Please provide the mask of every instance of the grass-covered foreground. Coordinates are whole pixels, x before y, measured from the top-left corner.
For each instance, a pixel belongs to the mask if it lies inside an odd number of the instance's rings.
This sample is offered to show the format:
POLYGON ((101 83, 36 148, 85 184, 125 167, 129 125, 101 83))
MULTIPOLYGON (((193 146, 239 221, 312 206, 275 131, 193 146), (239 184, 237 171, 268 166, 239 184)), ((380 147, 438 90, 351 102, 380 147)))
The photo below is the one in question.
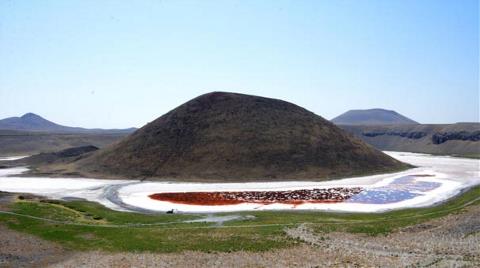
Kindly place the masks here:
POLYGON ((346 213, 268 211, 233 213, 237 215, 254 215, 254 219, 225 222, 221 227, 213 223, 186 223, 182 221, 203 217, 206 215, 186 215, 174 214, 148 215, 113 211, 95 203, 79 201, 62 202, 58 201, 18 200, 10 205, 9 211, 20 215, 0 214, 0 224, 4 224, 12 229, 36 235, 45 239, 58 242, 68 248, 80 250, 135 251, 174 252, 185 250, 218 251, 224 252, 241 250, 258 251, 293 246, 297 241, 288 238, 283 229, 307 222, 316 232, 327 232, 336 231, 362 233, 370 235, 383 235, 396 229, 453 213, 457 213, 468 205, 480 205, 480 185, 445 203, 435 207, 401 210, 378 214, 346 213))

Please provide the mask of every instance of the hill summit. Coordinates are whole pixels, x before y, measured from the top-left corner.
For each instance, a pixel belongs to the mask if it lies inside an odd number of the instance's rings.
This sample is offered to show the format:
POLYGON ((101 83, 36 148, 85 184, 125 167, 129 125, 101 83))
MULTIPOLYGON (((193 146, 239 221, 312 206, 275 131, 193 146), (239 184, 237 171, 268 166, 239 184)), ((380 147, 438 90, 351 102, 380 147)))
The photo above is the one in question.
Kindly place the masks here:
POLYGON ((198 97, 178 107, 143 127, 113 146, 102 149, 76 163, 76 168, 87 174, 99 174, 120 177, 159 179, 204 180, 225 182, 232 181, 261 180, 322 179, 343 176, 392 171, 406 167, 406 165, 388 156, 348 134, 330 122, 317 115, 289 102, 256 96, 221 92, 213 92, 198 97))
POLYGON ((341 125, 387 125, 410 124, 419 124, 419 123, 400 114, 396 112, 391 110, 380 109, 376 109, 358 110, 350 110, 332 119, 331 121, 336 124, 341 125))
POLYGON ((20 117, 11 117, 0 120, 0 129, 19 130, 45 130, 60 131, 64 129, 65 127, 54 123, 45 119, 37 114, 31 113, 27 113, 20 117))

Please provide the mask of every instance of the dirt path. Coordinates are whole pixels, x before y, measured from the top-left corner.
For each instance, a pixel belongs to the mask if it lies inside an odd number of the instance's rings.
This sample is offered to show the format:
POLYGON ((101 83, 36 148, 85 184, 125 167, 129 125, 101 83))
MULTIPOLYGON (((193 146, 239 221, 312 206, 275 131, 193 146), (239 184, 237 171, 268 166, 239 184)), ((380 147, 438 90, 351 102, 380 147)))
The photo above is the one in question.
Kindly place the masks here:
POLYGON ((70 256, 70 254, 57 244, 43 240, 27 234, 14 231, 9 229, 4 226, 0 225, 0 267, 41 267, 64 260, 70 256))
POLYGON ((435 265, 448 267, 453 265, 457 266, 476 267, 480 266, 480 206, 468 207, 468 211, 460 214, 454 214, 424 223, 401 229, 389 235, 373 237, 369 236, 344 233, 334 233, 322 234, 314 233, 306 224, 295 228, 286 229, 287 235, 329 252, 338 252, 339 258, 353 257, 360 260, 365 256, 368 260, 360 265, 390 266, 424 266, 435 265))

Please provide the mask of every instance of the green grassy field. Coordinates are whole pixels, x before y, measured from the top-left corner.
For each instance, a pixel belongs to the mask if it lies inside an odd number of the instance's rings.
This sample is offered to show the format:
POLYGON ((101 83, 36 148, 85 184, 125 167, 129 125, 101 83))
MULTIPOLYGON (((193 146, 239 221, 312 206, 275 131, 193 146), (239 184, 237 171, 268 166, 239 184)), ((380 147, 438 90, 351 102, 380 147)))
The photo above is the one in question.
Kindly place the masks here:
POLYGON ((453 155, 451 156, 463 158, 480 159, 480 153, 477 153, 473 154, 467 154, 457 155, 453 155))
POLYGON ((321 233, 335 231, 362 233, 370 235, 384 235, 398 228, 418 223, 452 213, 458 213, 468 205, 480 205, 480 185, 447 202, 435 207, 399 210, 385 213, 347 213, 268 211, 215 214, 219 215, 254 215, 254 219, 227 222, 220 226, 210 223, 187 223, 183 221, 202 217, 206 215, 164 214, 150 215, 113 211, 95 203, 80 201, 18 200, 10 205, 10 212, 22 215, 0 214, 0 224, 4 224, 12 229, 36 235, 45 239, 58 242, 68 248, 79 250, 129 251, 134 252, 146 251, 159 252, 176 252, 184 250, 217 251, 225 252, 242 250, 253 251, 262 251, 271 249, 289 247, 298 242, 287 237, 284 232, 285 228, 304 223, 308 224, 314 230, 321 233))

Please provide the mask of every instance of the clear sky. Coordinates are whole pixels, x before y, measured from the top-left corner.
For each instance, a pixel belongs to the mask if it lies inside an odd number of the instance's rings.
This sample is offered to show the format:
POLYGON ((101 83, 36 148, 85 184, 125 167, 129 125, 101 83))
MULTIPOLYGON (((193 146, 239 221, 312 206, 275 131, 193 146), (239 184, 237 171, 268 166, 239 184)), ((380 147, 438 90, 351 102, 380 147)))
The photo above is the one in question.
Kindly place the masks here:
POLYGON ((479 1, 408 0, 298 1, 199 1, 109 1, 85 0, 53 1, 1 0, 0 5, 0 118, 33 112, 61 124, 86 127, 120 128, 134 126, 139 127, 192 98, 209 91, 231 91, 277 98, 293 102, 329 119, 350 109, 381 108, 392 109, 422 123, 448 123, 460 121, 479 121, 479 1))

